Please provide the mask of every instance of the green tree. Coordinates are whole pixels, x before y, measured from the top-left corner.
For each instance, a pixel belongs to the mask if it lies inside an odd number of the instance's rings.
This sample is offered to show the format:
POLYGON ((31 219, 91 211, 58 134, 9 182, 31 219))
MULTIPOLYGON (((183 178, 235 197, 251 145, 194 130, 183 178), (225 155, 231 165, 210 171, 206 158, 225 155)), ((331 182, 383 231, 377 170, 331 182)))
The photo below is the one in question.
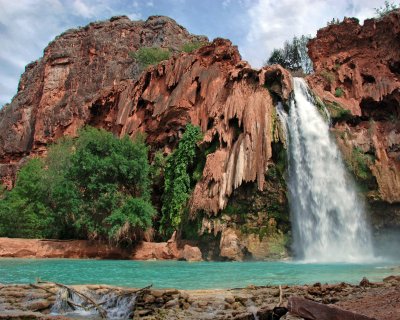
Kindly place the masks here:
POLYGON ((382 6, 378 8, 374 8, 376 14, 379 18, 383 17, 392 12, 395 10, 399 9, 400 5, 393 3, 394 2, 385 1, 383 6, 382 6))
POLYGON ((88 127, 80 131, 78 138, 74 140, 66 138, 49 148, 48 156, 42 160, 34 159, 28 162, 19 172, 15 187, 12 191, 0 193, 0 235, 15 237, 45 237, 99 239, 128 243, 136 239, 138 231, 149 227, 155 212, 150 202, 150 183, 149 172, 150 168, 147 158, 148 151, 143 138, 139 135, 134 142, 127 137, 119 139, 108 132, 88 127))
POLYGON ((196 154, 197 142, 201 140, 202 136, 201 131, 199 127, 188 124, 184 133, 175 151, 168 157, 165 169, 164 179, 164 188, 162 212, 160 231, 167 236, 171 235, 181 224, 183 213, 190 195, 191 187, 191 178, 188 171, 193 164, 196 154))
POLYGON ((311 37, 303 35, 300 38, 294 37, 291 42, 285 41, 284 45, 282 49, 274 49, 271 54, 267 62, 268 65, 275 64, 279 64, 285 68, 291 71, 296 71, 301 69, 308 74, 312 72, 312 63, 308 55, 307 44, 311 37))
POLYGON ((150 169, 147 157, 148 150, 142 137, 138 136, 133 143, 127 136, 121 139, 115 138, 111 133, 93 128, 85 128, 80 134, 75 146, 76 150, 71 158, 71 167, 68 175, 70 180, 73 181, 79 191, 82 207, 77 212, 75 223, 76 228, 89 239, 107 238, 112 234, 114 240, 118 241, 116 228, 109 222, 119 220, 119 228, 127 223, 131 229, 138 227, 150 227, 151 218, 154 214, 154 209, 150 211, 150 181, 149 177, 150 169), (132 225, 135 220, 127 214, 127 208, 132 207, 132 203, 139 204, 148 203, 143 213, 147 217, 138 218, 138 225, 132 225), (141 199, 142 202, 132 202, 134 199, 141 199), (116 215, 119 219, 108 218, 116 215), (125 217, 124 221, 120 220, 125 217))
POLYGON ((3 200, 0 203, 0 233, 2 236, 36 238, 50 237, 54 234, 53 217, 49 212, 47 201, 47 191, 42 182, 42 178, 44 170, 44 163, 39 159, 32 159, 21 169, 17 176, 16 186, 11 191, 2 193, 3 200))

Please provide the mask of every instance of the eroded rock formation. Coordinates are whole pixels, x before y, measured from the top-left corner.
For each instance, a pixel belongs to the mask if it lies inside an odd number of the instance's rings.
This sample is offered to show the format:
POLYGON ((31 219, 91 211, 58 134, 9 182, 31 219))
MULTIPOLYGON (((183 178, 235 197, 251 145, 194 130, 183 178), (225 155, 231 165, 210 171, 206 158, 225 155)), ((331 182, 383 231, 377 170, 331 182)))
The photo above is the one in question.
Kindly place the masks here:
POLYGON ((19 83, 18 92, 10 104, 0 111, 0 173, 6 183, 10 185, 19 163, 24 157, 33 153, 38 154, 45 152, 47 144, 52 142, 64 135, 75 135, 78 129, 84 125, 103 126, 116 133, 120 133, 120 126, 114 121, 121 88, 138 76, 140 71, 137 63, 129 55, 141 47, 149 47, 154 46, 168 48, 173 52, 179 51, 183 44, 193 41, 206 41, 205 37, 192 35, 170 18, 158 16, 149 17, 146 21, 132 21, 125 16, 111 18, 109 21, 92 23, 83 28, 66 31, 48 45, 42 58, 27 65, 19 83))
POLYGON ((111 245, 107 243, 85 240, 64 240, 60 241, 54 240, 22 239, 0 238, 0 258, 10 257, 17 258, 81 258, 104 259, 121 259, 144 260, 171 260, 202 261, 202 255, 200 249, 187 243, 179 243, 172 239, 167 242, 156 243, 143 241, 138 244, 135 248, 122 248, 111 245))
POLYGON ((378 196, 382 201, 395 202, 400 202, 400 126, 399 122, 400 110, 400 59, 398 53, 400 49, 400 44, 397 40, 400 35, 400 11, 398 10, 380 19, 369 19, 361 26, 356 19, 345 19, 342 23, 329 26, 318 31, 317 37, 309 42, 309 52, 314 64, 315 72, 308 80, 316 94, 324 100, 333 111, 336 116, 341 112, 340 108, 350 111, 349 121, 339 121, 335 128, 344 134, 343 139, 338 139, 346 153, 351 153, 352 148, 359 148, 361 152, 373 155, 375 159, 370 168, 378 186, 378 196))
POLYGON ((367 197, 372 215, 371 220, 376 229, 399 227, 400 215, 400 70, 400 41, 400 10, 397 10, 379 19, 368 19, 361 26, 355 18, 346 18, 342 23, 329 26, 319 30, 316 38, 309 42, 309 52, 314 64, 315 74, 308 77, 308 81, 314 92, 320 97, 331 114, 334 125, 333 130, 346 161, 354 172, 367 197))
MULTIPOLYGON (((1 111, 0 138, 1 173, 5 183, 11 185, 16 170, 27 157, 45 154, 48 145, 63 135, 76 135, 79 128, 88 125, 106 129, 119 136, 134 136, 139 132, 144 132, 152 151, 161 150, 167 155, 175 148, 188 122, 201 127, 204 137, 199 146, 201 150, 214 149, 206 158, 201 180, 196 184, 190 203, 191 218, 196 218, 199 211, 209 216, 217 215, 226 207, 232 192, 244 183, 256 183, 257 189, 267 194, 265 175, 273 161, 273 144, 279 144, 280 140, 273 99, 266 85, 277 99, 288 99, 291 89, 290 73, 278 66, 255 71, 240 56, 236 47, 228 40, 218 39, 192 53, 179 53, 179 47, 192 40, 203 41, 205 37, 193 36, 171 19, 163 17, 151 17, 145 22, 133 22, 125 17, 117 17, 105 22, 91 24, 84 28, 67 32, 58 37, 45 49, 43 58, 29 65, 21 79, 18 92, 11 104, 1 111), (147 69, 139 74, 137 64, 128 54, 143 46, 162 46, 175 52, 173 57, 147 69)), ((258 242, 241 239, 239 255, 228 255, 228 259, 242 259, 244 250, 258 242)), ((220 241, 219 250, 224 250, 226 241, 220 241)), ((219 233, 225 230, 208 230, 219 233)), ((260 224, 269 222, 267 217, 260 224)), ((269 255, 266 248, 264 254, 269 255)))
MULTIPOLYGON (((204 136, 198 147, 206 154, 201 178, 195 186, 190 202, 190 218, 199 223, 203 237, 200 243, 205 258, 214 256, 237 260, 249 258, 282 257, 286 255, 285 242, 289 223, 284 179, 285 161, 282 157, 284 140, 274 106, 277 101, 287 102, 292 90, 290 73, 278 65, 255 70, 242 60, 236 47, 229 40, 217 39, 191 53, 179 52, 182 44, 193 41, 205 41, 204 37, 190 35, 185 29, 167 17, 151 17, 146 21, 133 22, 126 17, 117 17, 105 22, 93 23, 83 28, 66 32, 58 37, 45 49, 43 58, 27 66, 13 101, 0 112, 0 175, 6 185, 11 186, 17 168, 29 157, 46 153, 47 146, 61 136, 75 134, 84 124, 106 129, 119 136, 134 136, 139 132, 145 132, 152 153, 160 150, 166 155, 175 148, 188 122, 200 126, 204 136), (170 59, 141 71, 129 54, 144 46, 168 47, 174 54, 170 59)), ((316 39, 311 41, 309 48, 316 72, 307 78, 311 87, 331 112, 339 143, 347 160, 367 187, 372 208, 390 203, 390 218, 380 219, 376 213, 374 217, 383 229, 399 217, 400 188, 399 77, 399 49, 400 15, 397 11, 382 19, 366 21, 362 27, 353 18, 320 30, 316 39)), ((198 256, 198 252, 188 250, 188 255, 198 256)), ((156 249, 163 254, 164 247, 156 249)))

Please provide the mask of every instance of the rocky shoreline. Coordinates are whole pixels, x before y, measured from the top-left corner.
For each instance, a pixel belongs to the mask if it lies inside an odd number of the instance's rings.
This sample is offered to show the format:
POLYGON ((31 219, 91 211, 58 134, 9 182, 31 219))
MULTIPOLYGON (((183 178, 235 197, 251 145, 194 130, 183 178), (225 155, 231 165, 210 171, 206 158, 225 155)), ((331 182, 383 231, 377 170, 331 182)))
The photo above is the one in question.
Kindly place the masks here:
POLYGON ((182 242, 178 242, 173 238, 166 242, 149 242, 143 241, 133 248, 127 248, 125 249, 103 242, 84 240, 48 240, 30 239, 4 238, 0 238, 0 258, 81 258, 104 259, 150 260, 171 260, 202 261, 202 254, 199 248, 188 243, 182 242))
MULTIPOLYGON (((102 297, 128 296, 135 297, 133 319, 256 319, 267 319, 268 312, 278 305, 282 298, 281 304, 285 306, 289 297, 295 296, 347 310, 376 319, 391 320, 400 319, 400 276, 389 276, 381 282, 373 283, 364 278, 357 286, 345 283, 335 284, 324 284, 316 283, 312 285, 294 286, 282 286, 281 290, 276 286, 250 287, 225 290, 187 290, 165 289, 159 290, 147 288, 141 290, 101 285, 70 286, 74 289, 94 297, 102 297)), ((0 285, 0 319, 71 319, 73 316, 50 314, 60 288, 52 283, 41 283, 22 285, 0 285)), ((280 319, 303 319, 289 313, 280 319)))

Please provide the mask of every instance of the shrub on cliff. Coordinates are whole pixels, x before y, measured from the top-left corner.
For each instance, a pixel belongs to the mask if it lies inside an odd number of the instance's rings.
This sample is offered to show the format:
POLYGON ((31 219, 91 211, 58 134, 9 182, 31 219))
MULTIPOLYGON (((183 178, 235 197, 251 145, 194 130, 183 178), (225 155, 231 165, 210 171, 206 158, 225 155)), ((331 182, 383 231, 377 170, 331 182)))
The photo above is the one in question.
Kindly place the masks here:
POLYGON ((190 196, 191 186, 191 178, 189 174, 189 169, 193 164, 196 154, 197 142, 203 138, 199 127, 188 124, 176 150, 168 157, 166 164, 164 176, 164 188, 162 212, 160 231, 164 235, 169 236, 180 226, 185 207, 190 196))
POLYGON ((82 131, 76 140, 64 139, 50 148, 47 157, 42 160, 34 159, 21 169, 14 189, 6 193, 0 207, 0 235, 27 237, 47 237, 101 239, 113 240, 117 242, 131 242, 140 230, 148 228, 155 212, 150 202, 150 183, 149 174, 150 168, 147 158, 148 151, 143 139, 139 137, 133 142, 127 137, 119 139, 108 132, 88 127, 82 131), (13 223, 16 219, 19 227, 17 231, 13 223))
POLYGON ((385 1, 384 4, 385 5, 378 8, 374 8, 376 14, 379 18, 383 17, 392 12, 400 8, 400 5, 393 3, 394 2, 385 1))
POLYGON ((184 44, 183 45, 181 49, 183 52, 190 53, 208 44, 208 42, 200 41, 191 41, 193 42, 188 42, 184 44))
POLYGON ((136 51, 130 54, 131 57, 136 60, 139 65, 141 69, 144 69, 151 65, 154 65, 160 63, 161 61, 169 59, 171 55, 171 52, 167 49, 162 48, 158 47, 143 47, 141 48, 140 48, 136 51))

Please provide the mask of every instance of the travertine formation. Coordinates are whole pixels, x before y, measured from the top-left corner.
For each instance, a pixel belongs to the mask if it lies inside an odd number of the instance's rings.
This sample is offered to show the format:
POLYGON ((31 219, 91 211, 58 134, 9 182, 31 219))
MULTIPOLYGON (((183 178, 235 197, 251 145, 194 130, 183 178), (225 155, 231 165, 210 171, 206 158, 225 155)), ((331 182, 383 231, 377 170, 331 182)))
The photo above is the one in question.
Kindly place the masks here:
MULTIPOLYGON (((236 47, 226 40, 218 39, 193 54, 182 53, 143 72, 137 80, 132 78, 136 65, 127 54, 141 46, 156 45, 175 49, 179 44, 199 38, 190 35, 170 19, 162 17, 151 17, 145 22, 132 22, 124 16, 102 23, 92 24, 82 29, 61 35, 47 47, 43 58, 29 66, 21 80, 18 93, 11 104, 2 111, 0 127, 0 152, 5 179, 10 170, 10 164, 21 161, 25 155, 44 153, 47 145, 63 135, 75 135, 78 128, 88 124, 107 129, 120 136, 127 135, 134 136, 138 131, 147 133, 147 141, 154 149, 163 149, 167 153, 175 146, 187 122, 200 126, 204 134, 203 149, 216 140, 219 145, 218 150, 207 157, 202 180, 196 186, 191 207, 193 212, 199 209, 215 213, 224 208, 232 191, 244 182, 256 181, 260 190, 264 189, 264 175, 271 156, 273 103, 270 94, 263 86, 268 70, 255 71, 242 61, 236 47)), ((279 76, 289 77, 285 70, 276 67, 279 76)))
POLYGON ((341 133, 338 139, 346 158, 350 159, 353 149, 357 148, 364 153, 372 155, 375 159, 370 168, 378 186, 377 193, 370 195, 374 198, 392 203, 400 202, 400 72, 400 44, 398 40, 400 36, 400 9, 382 18, 366 20, 362 26, 353 18, 346 18, 342 23, 329 26, 319 30, 316 38, 309 42, 309 52, 314 64, 315 74, 311 75, 308 80, 315 93, 328 104, 336 103, 339 107, 350 111, 353 116, 349 121, 337 123, 335 129, 341 133))
MULTIPOLYGON (((139 132, 144 132, 152 154, 159 149, 167 155, 175 148, 188 122, 200 126, 204 136, 198 147, 207 155, 201 179, 196 183, 190 202, 190 215, 192 219, 201 219, 201 231, 209 235, 218 243, 207 248, 210 253, 216 245, 217 257, 238 260, 249 258, 261 259, 271 255, 272 246, 277 248, 274 256, 283 257, 288 253, 284 246, 289 223, 284 180, 284 139, 276 116, 275 105, 277 101, 287 102, 292 90, 291 77, 288 71, 279 66, 269 66, 256 71, 242 60, 236 47, 228 40, 216 39, 192 53, 184 53, 179 50, 184 43, 195 41, 206 41, 204 37, 191 35, 170 18, 156 16, 144 21, 132 22, 126 17, 116 17, 104 22, 93 23, 81 29, 68 31, 58 37, 45 49, 43 58, 28 65, 21 79, 17 93, 12 102, 0 111, 0 175, 6 185, 11 187, 18 168, 28 157, 45 154, 48 145, 63 135, 76 135, 79 128, 89 125, 108 130, 119 136, 128 135, 132 137, 139 132), (174 53, 170 59, 142 71, 130 54, 142 46, 155 46, 167 48, 174 53)), ((354 152, 373 159, 368 168, 371 173, 369 199, 375 214, 372 219, 380 227, 390 227, 394 221, 400 221, 400 185, 399 80, 400 66, 398 37, 400 32, 399 10, 381 19, 366 21, 362 27, 353 19, 345 19, 343 23, 321 29, 308 47, 316 72, 307 79, 315 94, 340 115, 334 119, 334 128, 345 157, 350 162, 355 161, 354 152), (384 217, 379 214, 382 205, 388 213, 384 217)), ((156 249, 163 254, 164 247, 156 249)), ((196 252, 187 253, 196 256, 196 252)))

